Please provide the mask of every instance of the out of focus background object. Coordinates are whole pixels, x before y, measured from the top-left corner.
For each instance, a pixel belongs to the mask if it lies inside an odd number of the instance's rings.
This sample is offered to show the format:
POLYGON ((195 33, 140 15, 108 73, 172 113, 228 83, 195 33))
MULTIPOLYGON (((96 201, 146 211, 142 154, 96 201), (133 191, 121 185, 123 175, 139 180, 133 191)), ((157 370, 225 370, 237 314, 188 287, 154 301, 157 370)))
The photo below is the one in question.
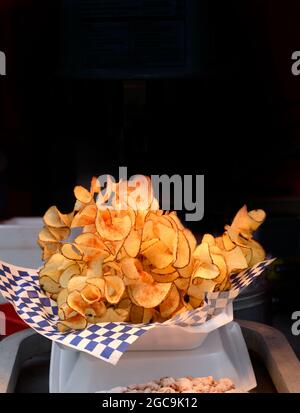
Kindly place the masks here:
MULTIPOLYGON (((42 265, 40 248, 38 246, 36 241, 38 233, 42 225, 42 218, 19 218, 17 217, 3 222, 0 226, 0 254, 1 260, 23 267, 37 269, 42 265)), ((0 292, 0 312, 5 315, 5 336, 8 336, 24 329, 29 328, 20 318, 16 313, 12 305, 6 302, 0 292)), ((0 330, 0 339, 3 334, 0 330)))

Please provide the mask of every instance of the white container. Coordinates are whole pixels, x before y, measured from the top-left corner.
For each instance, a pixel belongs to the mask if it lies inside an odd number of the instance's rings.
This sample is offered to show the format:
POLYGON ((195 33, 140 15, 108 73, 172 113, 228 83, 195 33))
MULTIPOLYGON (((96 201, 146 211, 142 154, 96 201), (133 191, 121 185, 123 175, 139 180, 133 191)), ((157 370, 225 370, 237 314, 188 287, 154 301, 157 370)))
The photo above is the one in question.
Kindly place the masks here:
POLYGON ((145 382, 166 376, 181 377, 189 375, 197 377, 210 375, 217 379, 228 377, 234 382, 240 391, 248 391, 256 387, 256 381, 246 345, 239 326, 236 322, 231 322, 207 334, 201 346, 193 350, 151 351, 129 351, 124 354, 116 366, 107 363, 85 353, 70 349, 60 344, 53 342, 52 349, 50 371, 50 392, 83 393, 91 393, 101 391, 107 391, 115 387, 145 382))
MULTIPOLYGON (((22 221, 22 225, 18 224, 8 224, 0 225, 0 260, 19 266, 29 268, 38 268, 42 265, 41 256, 41 250, 37 244, 38 233, 42 225, 41 219, 35 218, 29 218, 28 221, 25 217, 22 221)), ((0 304, 6 301, 2 297, 0 292, 0 304)), ((19 222, 17 218, 15 222, 19 222)))
POLYGON ((0 260, 19 266, 29 268, 38 268, 42 265, 41 256, 41 250, 37 243, 38 236, 41 226, 33 225, 11 225, 8 224, 4 225, 0 225, 0 260))

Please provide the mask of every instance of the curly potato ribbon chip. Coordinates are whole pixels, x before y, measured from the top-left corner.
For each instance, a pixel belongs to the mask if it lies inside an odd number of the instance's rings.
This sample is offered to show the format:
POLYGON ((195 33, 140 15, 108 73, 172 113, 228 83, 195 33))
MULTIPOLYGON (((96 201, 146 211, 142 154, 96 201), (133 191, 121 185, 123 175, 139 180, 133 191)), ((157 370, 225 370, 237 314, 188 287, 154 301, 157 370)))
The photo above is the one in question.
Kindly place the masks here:
POLYGON ((129 286, 128 289, 135 302, 140 306, 147 308, 153 308, 159 305, 165 298, 171 289, 172 283, 161 283, 155 282, 151 276, 145 272, 142 272, 141 275, 140 282, 129 286))
POLYGON ((252 238, 253 232, 255 232, 258 228, 264 221, 266 217, 266 215, 264 211, 260 209, 248 212, 246 204, 238 212, 233 220, 231 225, 231 229, 235 232, 242 235, 246 239, 252 238))
POLYGON ((107 208, 106 210, 98 210, 96 220, 96 227, 98 232, 102 238, 111 241, 119 241, 123 240, 128 236, 132 226, 131 217, 123 211, 117 211, 111 210, 107 208))

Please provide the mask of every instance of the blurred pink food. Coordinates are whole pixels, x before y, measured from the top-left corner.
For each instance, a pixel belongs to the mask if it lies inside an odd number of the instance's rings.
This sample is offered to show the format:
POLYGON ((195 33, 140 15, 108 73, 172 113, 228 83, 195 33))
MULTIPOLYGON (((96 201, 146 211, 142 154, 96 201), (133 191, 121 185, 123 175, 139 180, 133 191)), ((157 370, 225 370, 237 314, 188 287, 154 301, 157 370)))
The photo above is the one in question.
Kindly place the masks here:
POLYGON ((127 387, 118 387, 111 390, 110 392, 121 393, 223 393, 235 390, 235 386, 229 378, 223 378, 219 380, 214 380, 212 376, 204 377, 193 377, 189 376, 187 377, 179 378, 165 377, 158 380, 154 380, 144 384, 131 385, 127 387))

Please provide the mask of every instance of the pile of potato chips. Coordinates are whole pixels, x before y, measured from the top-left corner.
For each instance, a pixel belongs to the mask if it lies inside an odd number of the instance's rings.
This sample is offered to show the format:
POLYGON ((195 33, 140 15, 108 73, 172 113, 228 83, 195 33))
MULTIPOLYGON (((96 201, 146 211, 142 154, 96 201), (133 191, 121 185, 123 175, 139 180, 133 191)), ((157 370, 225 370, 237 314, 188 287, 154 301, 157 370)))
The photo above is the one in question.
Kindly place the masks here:
POLYGON ((199 246, 192 232, 184 227, 175 212, 165 212, 159 209, 158 203, 153 194, 151 182, 147 177, 147 196, 142 197, 128 187, 126 180, 111 185, 101 203, 96 202, 96 195, 102 192, 99 183, 94 177, 89 191, 79 186, 74 189, 76 200, 73 212, 64 215, 54 206, 49 209, 44 216, 44 228, 40 231, 38 242, 43 251, 44 266, 39 273, 40 285, 47 294, 57 302, 59 319, 58 328, 63 332, 69 329, 84 329, 88 323, 96 323, 126 321, 136 323, 162 322, 182 312, 203 306, 205 292, 230 290, 230 274, 245 269, 266 258, 262 246, 252 238, 254 232, 265 219, 265 212, 261 210, 247 211, 246 205, 238 212, 230 226, 226 226, 223 235, 216 238, 209 234, 205 234, 199 246), (112 205, 106 204, 112 191, 115 195, 112 205), (80 234, 72 238, 73 228, 80 228, 80 234))

